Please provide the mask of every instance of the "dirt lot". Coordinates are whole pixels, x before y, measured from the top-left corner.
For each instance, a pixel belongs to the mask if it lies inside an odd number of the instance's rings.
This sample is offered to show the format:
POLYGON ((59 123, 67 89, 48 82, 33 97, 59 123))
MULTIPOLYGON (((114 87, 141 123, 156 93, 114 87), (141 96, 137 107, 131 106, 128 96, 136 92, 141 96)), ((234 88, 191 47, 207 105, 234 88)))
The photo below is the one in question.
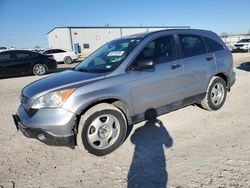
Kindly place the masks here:
MULTIPOLYGON (((125 143, 116 151, 104 157, 98 157, 67 148, 47 146, 36 140, 25 138, 21 133, 17 132, 11 118, 11 114, 15 113, 18 107, 20 91, 25 85, 40 78, 35 76, 20 77, 0 80, 0 149, 0 187, 19 187, 23 188, 34 187, 112 187, 165 187, 166 182, 169 187, 250 187, 250 79, 250 65, 244 64, 240 68, 235 68, 237 75, 237 81, 229 94, 224 107, 216 112, 205 111, 195 106, 189 106, 185 108, 159 117, 161 122, 155 126, 144 126, 146 122, 136 125, 125 143)), ((250 54, 234 54, 236 67, 245 62, 250 62, 250 54)))

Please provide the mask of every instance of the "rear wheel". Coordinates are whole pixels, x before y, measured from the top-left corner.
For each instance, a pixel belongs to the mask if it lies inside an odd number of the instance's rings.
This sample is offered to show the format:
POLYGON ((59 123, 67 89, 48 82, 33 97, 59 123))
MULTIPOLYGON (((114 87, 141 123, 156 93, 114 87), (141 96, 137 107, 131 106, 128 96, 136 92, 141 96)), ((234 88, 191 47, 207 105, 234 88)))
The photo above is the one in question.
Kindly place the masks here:
POLYGON ((204 109, 212 111, 218 110, 223 106, 226 99, 227 92, 225 80, 220 77, 216 76, 212 78, 208 86, 207 91, 205 98, 201 101, 201 105, 204 109))
POLYGON ((42 64, 37 64, 33 66, 33 74, 38 75, 38 76, 45 75, 47 72, 47 66, 42 64))
POLYGON ((86 112, 81 118, 79 123, 77 139, 77 143, 80 149, 84 150, 85 148, 89 152, 93 154, 98 156, 105 155, 113 151, 120 146, 123 142, 126 136, 127 130, 127 123, 125 118, 123 114, 119 109, 114 106, 110 104, 105 103, 101 103, 93 107, 86 112))
POLYGON ((71 64, 73 61, 71 57, 70 56, 66 56, 64 59, 64 63, 67 64, 71 64))

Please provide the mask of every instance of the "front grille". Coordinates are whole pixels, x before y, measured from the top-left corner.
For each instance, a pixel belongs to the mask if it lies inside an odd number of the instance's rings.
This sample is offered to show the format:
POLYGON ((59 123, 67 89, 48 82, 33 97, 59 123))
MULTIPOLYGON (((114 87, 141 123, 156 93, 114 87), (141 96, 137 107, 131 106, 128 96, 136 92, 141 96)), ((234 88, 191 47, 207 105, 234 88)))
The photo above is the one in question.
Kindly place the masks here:
POLYGON ((243 47, 245 45, 241 44, 236 44, 235 47, 243 47))

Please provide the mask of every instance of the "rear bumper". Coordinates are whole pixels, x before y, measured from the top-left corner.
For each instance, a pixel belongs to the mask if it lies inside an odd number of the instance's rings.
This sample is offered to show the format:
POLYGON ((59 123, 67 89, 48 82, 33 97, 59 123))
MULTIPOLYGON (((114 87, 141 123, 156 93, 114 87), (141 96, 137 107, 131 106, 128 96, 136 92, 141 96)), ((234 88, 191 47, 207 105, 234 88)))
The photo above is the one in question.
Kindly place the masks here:
POLYGON ((235 84, 236 80, 235 78, 231 80, 230 81, 230 88, 235 84))
POLYGON ((18 116, 17 115, 13 115, 13 119, 16 126, 17 130, 22 132, 22 134, 28 138, 33 138, 37 139, 42 142, 48 145, 61 146, 67 146, 73 148, 74 148, 75 144, 75 140, 74 135, 64 136, 57 136, 48 131, 44 130, 40 128, 35 128, 25 127, 20 121, 18 116))
POLYGON ((236 73, 232 70, 230 74, 229 81, 229 88, 230 88, 235 84, 236 80, 236 73))
POLYGON ((57 68, 57 62, 55 60, 51 60, 51 61, 47 63, 47 66, 50 71, 52 68, 52 70, 57 68))

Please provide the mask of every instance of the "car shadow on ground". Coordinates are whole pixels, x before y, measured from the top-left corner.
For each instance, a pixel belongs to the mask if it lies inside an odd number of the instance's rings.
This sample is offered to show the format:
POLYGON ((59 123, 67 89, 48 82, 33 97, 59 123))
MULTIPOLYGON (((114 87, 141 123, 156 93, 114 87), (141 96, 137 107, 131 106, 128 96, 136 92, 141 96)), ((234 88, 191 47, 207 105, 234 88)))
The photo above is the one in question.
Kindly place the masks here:
POLYGON ((241 63, 237 68, 238 69, 250 72, 250 62, 243 62, 245 63, 241 63))
POLYGON ((168 177, 166 159, 164 152, 164 147, 170 148, 173 144, 173 140, 166 129, 162 122, 156 118, 157 112, 153 109, 149 109, 148 113, 151 117, 145 124, 145 125, 135 130, 134 134, 130 138, 135 147, 133 158, 127 178, 127 188, 140 187, 152 187, 150 188, 159 187, 167 187, 168 177))

